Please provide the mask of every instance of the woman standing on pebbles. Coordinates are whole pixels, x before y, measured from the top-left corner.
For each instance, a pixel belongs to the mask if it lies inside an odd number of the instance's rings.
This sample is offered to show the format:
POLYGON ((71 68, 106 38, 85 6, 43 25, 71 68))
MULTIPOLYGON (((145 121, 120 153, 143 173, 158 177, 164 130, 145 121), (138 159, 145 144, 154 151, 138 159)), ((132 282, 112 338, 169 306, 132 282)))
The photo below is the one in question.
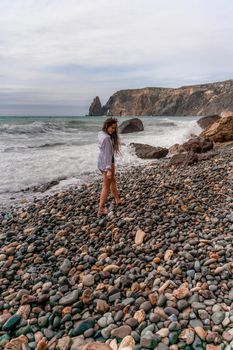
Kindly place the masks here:
POLYGON ((107 215, 108 212, 105 206, 110 190, 114 198, 116 204, 118 205, 123 204, 119 196, 116 182, 115 173, 115 160, 114 155, 118 154, 120 149, 120 145, 117 127, 117 119, 113 118, 107 118, 103 124, 102 131, 98 133, 99 147, 100 151, 98 159, 98 168, 101 172, 103 177, 102 189, 100 197, 98 213, 100 215, 107 215))

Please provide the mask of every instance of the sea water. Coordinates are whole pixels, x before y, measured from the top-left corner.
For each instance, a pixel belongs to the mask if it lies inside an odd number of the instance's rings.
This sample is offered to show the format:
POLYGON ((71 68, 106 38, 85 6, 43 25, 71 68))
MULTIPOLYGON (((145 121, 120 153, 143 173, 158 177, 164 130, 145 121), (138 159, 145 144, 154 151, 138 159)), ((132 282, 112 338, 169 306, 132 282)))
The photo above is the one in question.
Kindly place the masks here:
MULTIPOLYGON (((106 117, 91 117, 81 116, 79 117, 0 117, 0 203, 14 198, 26 188, 47 183, 54 180, 58 180, 60 184, 53 189, 58 190, 64 187, 80 184, 100 176, 96 167, 98 152, 97 136, 106 117)), ((136 156, 134 150, 129 144, 133 142, 144 143, 155 146, 169 147, 176 143, 182 143, 189 138, 191 134, 196 134, 201 131, 196 121, 200 118, 194 117, 153 117, 140 117, 144 126, 144 131, 136 133, 120 135, 122 145, 120 156, 115 159, 118 169, 148 162, 140 159, 136 156)), ((119 124, 130 117, 118 117, 119 124)))

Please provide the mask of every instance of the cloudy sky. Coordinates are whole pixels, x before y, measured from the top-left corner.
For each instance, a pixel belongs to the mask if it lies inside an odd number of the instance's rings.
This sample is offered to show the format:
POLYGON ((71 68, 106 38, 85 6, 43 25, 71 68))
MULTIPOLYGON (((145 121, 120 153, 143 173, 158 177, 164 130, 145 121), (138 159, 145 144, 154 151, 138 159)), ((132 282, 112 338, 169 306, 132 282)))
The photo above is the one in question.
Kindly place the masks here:
POLYGON ((176 87, 186 85, 224 80, 233 78, 233 0, 80 0, 0 0, 0 115, 71 115, 86 114, 94 96, 99 95, 103 104, 116 90, 151 86, 176 87))

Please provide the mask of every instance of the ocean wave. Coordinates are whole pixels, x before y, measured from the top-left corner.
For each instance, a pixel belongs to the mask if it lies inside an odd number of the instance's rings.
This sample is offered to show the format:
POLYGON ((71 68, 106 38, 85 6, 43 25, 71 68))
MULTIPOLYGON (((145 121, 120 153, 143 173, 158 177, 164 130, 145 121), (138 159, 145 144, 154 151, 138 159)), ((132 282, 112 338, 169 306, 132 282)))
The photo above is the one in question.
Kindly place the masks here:
POLYGON ((177 126, 177 124, 173 122, 165 122, 167 121, 163 122, 157 121, 156 126, 169 127, 177 126))
POLYGON ((20 146, 22 147, 16 146, 8 147, 3 150, 3 152, 7 152, 18 151, 32 149, 49 148, 60 146, 68 145, 68 143, 64 142, 56 142, 52 143, 47 143, 39 145, 20 146))
POLYGON ((63 123, 57 124, 59 123, 43 122, 31 122, 33 123, 23 124, 4 124, 0 126, 0 134, 11 134, 15 135, 20 134, 31 134, 33 135, 38 134, 49 133, 65 131, 63 123))
POLYGON ((60 146, 67 145, 67 143, 63 142, 57 142, 53 143, 47 143, 37 146, 29 146, 29 148, 47 148, 60 146))
POLYGON ((65 123, 65 127, 68 128, 77 128, 85 123, 83 122, 85 121, 77 120, 71 120, 69 121, 68 121, 65 123))

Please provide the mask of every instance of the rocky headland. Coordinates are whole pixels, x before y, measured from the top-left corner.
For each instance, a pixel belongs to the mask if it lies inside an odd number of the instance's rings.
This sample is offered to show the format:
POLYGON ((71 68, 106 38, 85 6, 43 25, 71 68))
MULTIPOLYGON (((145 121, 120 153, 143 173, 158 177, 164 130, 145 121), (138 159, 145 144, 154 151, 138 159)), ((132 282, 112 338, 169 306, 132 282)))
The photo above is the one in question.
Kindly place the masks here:
MULTIPOLYGON (((108 203, 109 215, 97 217, 98 195, 102 186, 99 181, 85 185, 78 189, 73 188, 36 201, 27 207, 15 208, 0 212, 0 349, 11 350, 144 350, 148 349, 167 350, 232 350, 233 342, 233 178, 232 143, 218 146, 211 155, 206 157, 214 144, 200 138, 182 144, 182 155, 195 155, 198 161, 173 164, 168 157, 145 166, 132 167, 130 171, 118 173, 119 188, 125 201, 124 206, 115 206, 110 198, 108 203)), ((224 119, 214 123, 205 131, 212 130, 211 138, 222 133, 229 116, 224 119)))
POLYGON ((224 110, 233 110, 233 80, 228 80, 226 81, 206 84, 180 87, 181 88, 164 88, 150 87, 139 89, 120 90, 112 95, 104 106, 101 106, 99 97, 95 98, 89 110, 89 115, 94 116, 102 115, 123 116, 173 116, 199 115, 205 116, 219 114, 224 110))

